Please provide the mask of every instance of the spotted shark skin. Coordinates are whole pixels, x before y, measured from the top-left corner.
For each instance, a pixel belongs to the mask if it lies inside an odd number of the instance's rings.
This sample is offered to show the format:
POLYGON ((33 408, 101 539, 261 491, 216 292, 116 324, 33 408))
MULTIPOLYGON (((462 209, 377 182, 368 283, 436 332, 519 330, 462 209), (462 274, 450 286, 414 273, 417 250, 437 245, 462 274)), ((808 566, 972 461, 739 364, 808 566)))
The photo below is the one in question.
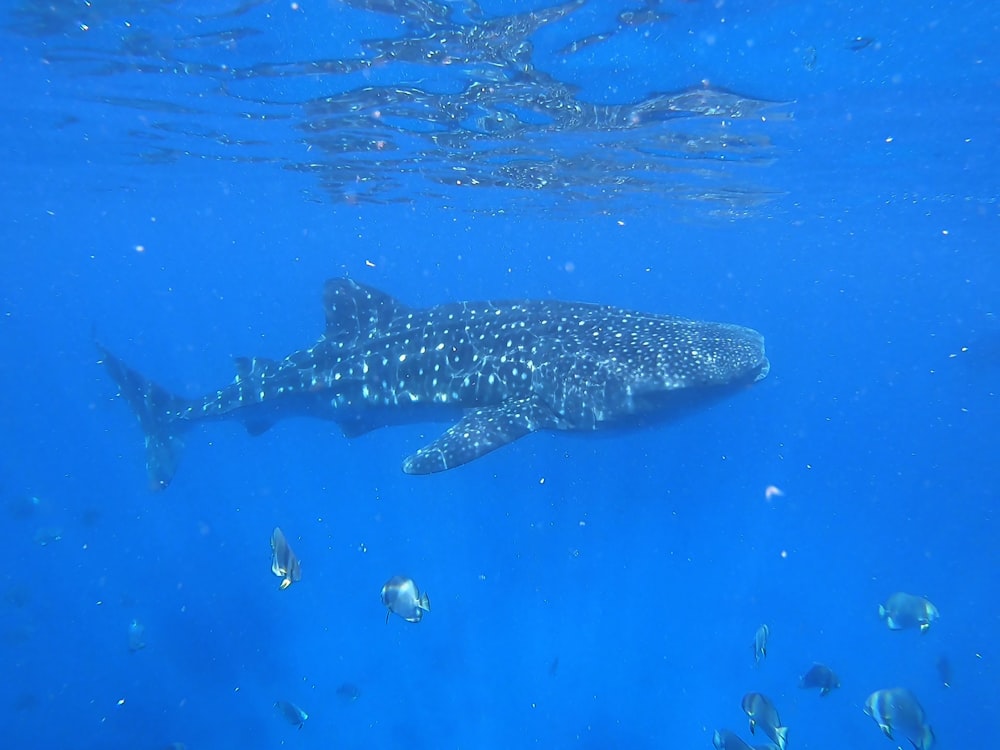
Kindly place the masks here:
POLYGON ((335 421, 349 438, 389 424, 457 419, 441 436, 403 460, 404 473, 429 474, 457 467, 530 433, 542 430, 590 431, 672 413, 728 393, 765 378, 769 370, 762 335, 749 328, 591 304, 550 301, 491 301, 450 303, 423 309, 409 308, 386 293, 345 277, 327 281, 324 294, 326 331, 314 345, 281 359, 237 358, 234 382, 201 398, 188 399, 172 394, 132 369, 100 345, 102 361, 136 415, 145 436, 147 468, 152 489, 164 489, 174 477, 185 431, 201 421, 239 419, 251 434, 260 434, 281 418, 304 415, 335 421))

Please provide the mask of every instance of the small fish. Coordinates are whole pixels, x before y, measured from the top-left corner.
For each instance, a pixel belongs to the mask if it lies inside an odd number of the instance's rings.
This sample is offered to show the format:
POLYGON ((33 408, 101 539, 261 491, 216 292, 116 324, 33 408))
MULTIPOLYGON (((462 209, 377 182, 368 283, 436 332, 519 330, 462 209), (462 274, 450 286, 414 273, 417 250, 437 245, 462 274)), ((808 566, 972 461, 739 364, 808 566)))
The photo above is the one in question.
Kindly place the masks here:
POLYGON ((29 519, 42 509, 43 503, 39 497, 35 496, 18 496, 6 502, 7 510, 11 517, 16 520, 25 520, 29 519))
POLYGON ((873 37, 856 36, 846 41, 845 46, 848 50, 857 52, 865 49, 872 45, 876 41, 873 37))
POLYGON ((763 693, 749 692, 742 698, 742 709, 747 714, 751 733, 755 733, 756 727, 760 726, 764 734, 778 746, 779 750, 784 750, 787 742, 787 727, 781 726, 779 715, 772 702, 763 693))
POLYGON ((936 662, 936 667, 941 684, 945 687, 951 687, 952 678, 953 676, 952 667, 950 661, 946 655, 941 655, 936 662))
POLYGON ((933 731, 927 720, 925 712, 914 694, 906 688, 895 688, 875 691, 866 699, 864 711, 877 723, 884 734, 895 741, 894 732, 902 735, 914 746, 915 750, 930 750, 935 740, 933 731))
POLYGON ((566 56, 574 54, 585 48, 604 42, 611 38, 616 33, 613 31, 609 32, 603 32, 594 34, 570 43, 556 52, 557 56, 566 56))
POLYGON ((128 630, 128 646, 130 652, 135 652, 142 649, 146 646, 144 639, 144 625, 134 618, 129 625, 128 630))
POLYGON ((355 702, 361 695, 361 689, 353 683, 345 682, 336 688, 336 695, 346 702, 355 702))
POLYGON ((713 744, 716 750, 752 750, 751 746, 745 742, 737 735, 731 731, 727 730, 716 730, 713 737, 713 744))
POLYGON ((890 630, 899 630, 918 626, 921 632, 927 632, 932 622, 940 618, 937 608, 926 598, 902 592, 898 592, 891 595, 884 604, 879 606, 879 616, 885 620, 890 630))
POLYGON ((301 565, 288 543, 280 527, 275 527, 272 533, 271 539, 272 559, 271 568, 274 575, 282 579, 280 586, 281 591, 287 588, 294 582, 301 581, 301 565))
POLYGON ((409 622, 419 622, 425 611, 430 611, 430 602, 426 593, 420 593, 414 581, 408 578, 400 576, 394 576, 382 587, 381 596, 383 604, 387 607, 386 622, 388 622, 389 614, 394 613, 409 622))
POLYGON ((755 666, 759 666, 766 658, 767 652, 767 645, 769 634, 769 626, 766 624, 761 624, 757 630, 754 637, 753 650, 755 666))
POLYGON ((288 723, 301 729, 308 718, 308 714, 303 710, 294 704, 283 700, 277 700, 274 705, 280 714, 288 723))
POLYGON ((834 671, 825 665, 816 663, 801 677, 800 684, 800 688, 819 688, 821 696, 825 696, 833 689, 840 687, 840 682, 838 677, 834 671))

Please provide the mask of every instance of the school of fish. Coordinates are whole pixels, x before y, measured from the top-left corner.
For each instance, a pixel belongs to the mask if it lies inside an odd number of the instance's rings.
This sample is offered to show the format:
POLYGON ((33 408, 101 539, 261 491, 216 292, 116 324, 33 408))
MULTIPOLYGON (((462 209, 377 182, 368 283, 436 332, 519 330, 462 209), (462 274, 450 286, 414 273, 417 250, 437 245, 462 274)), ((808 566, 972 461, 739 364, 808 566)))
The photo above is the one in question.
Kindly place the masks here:
MULTIPOLYGON (((864 701, 864 713, 873 719, 885 736, 897 744, 904 738, 917 750, 931 750, 935 742, 935 735, 924 708, 914 693, 906 687, 876 689, 864 701)), ((714 732, 713 745, 718 750, 785 750, 788 742, 789 729, 782 722, 774 702, 764 693, 751 691, 742 696, 741 707, 749 722, 750 733, 756 736, 758 732, 769 740, 769 744, 751 746, 732 730, 720 729, 714 732)), ((925 634, 939 617, 938 609, 927 598, 903 592, 897 592, 890 595, 878 608, 878 613, 890 630, 916 629, 925 634)), ((799 688, 818 690, 821 697, 842 686, 839 677, 827 664, 815 663, 800 677, 799 688)), ((769 625, 761 624, 755 632, 752 644, 754 667, 762 667, 768 653, 769 625)), ((949 687, 951 676, 950 665, 945 657, 940 657, 936 664, 942 685, 949 687)))

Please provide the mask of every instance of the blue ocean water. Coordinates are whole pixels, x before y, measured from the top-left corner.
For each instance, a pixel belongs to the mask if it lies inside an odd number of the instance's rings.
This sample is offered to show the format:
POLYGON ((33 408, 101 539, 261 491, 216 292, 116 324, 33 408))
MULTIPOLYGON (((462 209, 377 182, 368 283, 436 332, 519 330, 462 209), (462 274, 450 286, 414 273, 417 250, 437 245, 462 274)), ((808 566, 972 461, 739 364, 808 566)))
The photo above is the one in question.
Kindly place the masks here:
POLYGON ((991 3, 592 2, 435 2, 424 0, 133 2, 8 3, 0 18, 3 257, 0 380, 4 425, 0 488, 4 509, 0 703, 8 745, 39 748, 488 747, 711 747, 715 729, 731 729, 755 744, 739 702, 747 691, 766 692, 778 708, 792 748, 908 748, 905 736, 889 741, 862 709, 872 690, 902 686, 918 695, 942 749, 981 745, 1000 706, 995 645, 1000 634, 996 448, 1000 378, 997 155, 1000 12, 991 3), (148 491, 141 430, 99 361, 93 338, 171 390, 195 398, 233 380, 232 356, 280 357, 312 344, 323 330, 322 281, 347 274, 418 307, 465 299, 547 298, 586 301, 749 325, 765 334, 772 372, 751 390, 677 421, 603 435, 536 433, 456 470, 422 478, 402 474, 400 461, 446 427, 424 422, 346 439, 328 422, 291 419, 252 439, 237 423, 214 423, 191 431, 176 480, 160 494, 148 491), (877 608, 895 590, 927 596, 942 613, 927 633, 888 631, 877 608), (378 591, 395 574, 412 576, 433 602, 420 624, 385 617, 378 591), (270 570, 270 532, 281 525, 302 563, 303 579, 282 592, 270 570), (843 686, 824 698, 797 683, 814 660, 835 668, 843 686), (310 715, 300 730, 274 710, 275 700, 293 701, 310 715), (755 668, 752 636, 761 622, 770 625, 768 657, 755 668), (145 647, 129 649, 133 623, 145 647))

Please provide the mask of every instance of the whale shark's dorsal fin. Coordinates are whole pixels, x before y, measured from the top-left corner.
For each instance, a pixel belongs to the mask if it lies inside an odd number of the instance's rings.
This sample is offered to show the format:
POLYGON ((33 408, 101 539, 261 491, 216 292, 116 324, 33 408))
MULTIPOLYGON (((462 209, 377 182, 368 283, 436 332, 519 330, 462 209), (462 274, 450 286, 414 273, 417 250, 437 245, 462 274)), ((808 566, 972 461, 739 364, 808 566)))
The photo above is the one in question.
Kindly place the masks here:
POLYGON ((462 465, 532 432, 547 429, 554 429, 559 426, 557 416, 533 396, 466 411, 460 420, 434 441, 405 459, 403 469, 404 473, 421 475, 439 472, 462 465))
POLYGON ((390 321, 409 312, 409 308, 388 294, 348 278, 339 278, 326 281, 324 289, 324 307, 326 318, 326 338, 346 346, 369 337, 374 333, 385 328, 390 321))

